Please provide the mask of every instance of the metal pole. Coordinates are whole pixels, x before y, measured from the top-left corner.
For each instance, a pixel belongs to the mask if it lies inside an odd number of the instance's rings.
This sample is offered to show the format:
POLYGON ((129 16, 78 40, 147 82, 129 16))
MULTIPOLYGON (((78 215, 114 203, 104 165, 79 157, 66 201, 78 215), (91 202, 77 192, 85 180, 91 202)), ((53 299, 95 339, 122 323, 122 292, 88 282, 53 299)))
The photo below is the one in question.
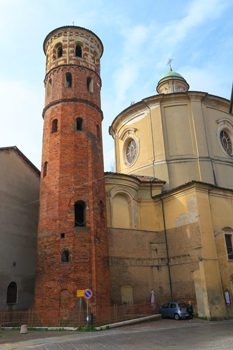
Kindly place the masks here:
POLYGON ((82 297, 80 297, 80 304, 79 317, 79 330, 81 330, 81 311, 82 301, 82 297))
POLYGON ((87 300, 87 328, 88 326, 88 298, 87 300))

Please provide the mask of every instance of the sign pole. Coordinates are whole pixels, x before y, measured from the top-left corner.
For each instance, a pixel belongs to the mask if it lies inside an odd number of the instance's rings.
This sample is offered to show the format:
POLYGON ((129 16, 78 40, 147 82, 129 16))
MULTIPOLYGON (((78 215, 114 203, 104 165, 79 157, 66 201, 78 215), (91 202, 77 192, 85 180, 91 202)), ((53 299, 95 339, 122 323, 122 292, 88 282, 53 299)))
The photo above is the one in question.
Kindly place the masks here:
POLYGON ((87 329, 88 327, 88 298, 87 300, 87 329))
POLYGON ((80 304, 79 317, 79 332, 81 329, 81 313, 82 301, 82 297, 80 297, 80 304))

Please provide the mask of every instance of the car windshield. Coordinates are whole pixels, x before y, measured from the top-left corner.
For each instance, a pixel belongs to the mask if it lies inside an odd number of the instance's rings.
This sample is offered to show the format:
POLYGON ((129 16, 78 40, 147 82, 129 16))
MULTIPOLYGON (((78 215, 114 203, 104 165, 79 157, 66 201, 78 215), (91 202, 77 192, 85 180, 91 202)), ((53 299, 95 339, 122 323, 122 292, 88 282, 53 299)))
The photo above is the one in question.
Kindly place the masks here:
POLYGON ((186 304, 184 303, 180 303, 178 304, 180 308, 186 308, 186 304))

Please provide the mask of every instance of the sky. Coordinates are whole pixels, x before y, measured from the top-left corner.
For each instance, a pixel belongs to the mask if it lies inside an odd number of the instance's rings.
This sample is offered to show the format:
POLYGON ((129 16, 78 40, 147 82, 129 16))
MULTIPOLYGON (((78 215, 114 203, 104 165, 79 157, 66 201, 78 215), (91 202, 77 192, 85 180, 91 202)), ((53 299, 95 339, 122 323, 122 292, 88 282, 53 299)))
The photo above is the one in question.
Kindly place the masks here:
POLYGON ((157 94, 156 87, 163 74, 169 71, 168 59, 172 58, 172 69, 182 75, 190 85, 190 90, 206 92, 229 99, 233 78, 233 23, 232 19, 233 7, 232 0, 124 0, 64 0, 60 2, 53 0, 0 0, 0 41, 1 45, 0 62, 0 147, 16 146, 41 170, 41 161, 43 124, 42 113, 44 105, 44 97, 45 57, 42 46, 46 35, 55 28, 73 24, 93 31, 103 41, 104 51, 101 61, 101 71, 102 85, 101 96, 104 119, 102 123, 105 171, 114 170, 114 142, 108 131, 109 127, 116 116, 133 102, 137 102, 149 96, 157 94))

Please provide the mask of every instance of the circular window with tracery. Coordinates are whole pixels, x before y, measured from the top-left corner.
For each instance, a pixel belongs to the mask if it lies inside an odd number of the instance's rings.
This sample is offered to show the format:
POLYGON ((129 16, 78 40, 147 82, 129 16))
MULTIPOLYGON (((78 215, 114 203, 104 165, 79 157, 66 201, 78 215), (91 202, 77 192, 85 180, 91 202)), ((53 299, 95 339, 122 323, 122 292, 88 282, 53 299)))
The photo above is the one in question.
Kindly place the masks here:
POLYGON ((220 138, 221 144, 224 150, 227 154, 227 155, 232 156, 232 144, 230 136, 225 130, 222 130, 220 133, 220 138))
POLYGON ((136 143, 134 139, 131 139, 128 143, 126 150, 126 158, 128 163, 131 164, 136 160, 137 154, 137 147, 136 143))

